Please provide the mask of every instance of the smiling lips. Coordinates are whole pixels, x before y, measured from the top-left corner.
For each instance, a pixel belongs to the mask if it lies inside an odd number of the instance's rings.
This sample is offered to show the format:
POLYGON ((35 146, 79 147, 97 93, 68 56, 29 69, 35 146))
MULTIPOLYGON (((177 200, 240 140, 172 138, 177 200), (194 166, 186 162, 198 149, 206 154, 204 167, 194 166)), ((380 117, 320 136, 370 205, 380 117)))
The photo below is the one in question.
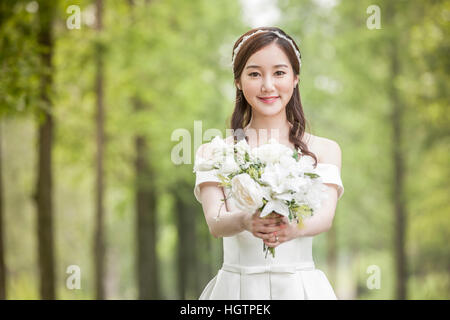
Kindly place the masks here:
POLYGON ((265 103, 269 103, 269 104, 274 102, 280 97, 276 96, 270 96, 268 97, 258 97, 259 99, 265 103))

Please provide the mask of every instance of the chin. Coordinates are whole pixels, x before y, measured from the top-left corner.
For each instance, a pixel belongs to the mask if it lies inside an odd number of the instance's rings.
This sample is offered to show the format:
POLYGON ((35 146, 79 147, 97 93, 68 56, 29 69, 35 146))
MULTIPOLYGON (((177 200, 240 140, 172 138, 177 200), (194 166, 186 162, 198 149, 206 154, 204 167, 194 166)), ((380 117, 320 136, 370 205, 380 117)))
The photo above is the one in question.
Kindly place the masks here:
POLYGON ((279 105, 269 106, 271 105, 265 106, 261 106, 259 105, 255 108, 252 109, 262 116, 267 116, 267 117, 276 115, 283 111, 284 111, 285 107, 279 105))

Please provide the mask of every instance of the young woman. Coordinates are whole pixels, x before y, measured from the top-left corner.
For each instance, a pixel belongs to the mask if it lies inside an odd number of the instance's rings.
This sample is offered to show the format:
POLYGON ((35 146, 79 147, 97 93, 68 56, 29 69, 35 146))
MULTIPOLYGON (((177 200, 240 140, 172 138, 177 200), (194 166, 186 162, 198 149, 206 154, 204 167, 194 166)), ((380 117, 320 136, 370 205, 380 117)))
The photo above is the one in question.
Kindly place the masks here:
MULTIPOLYGON (((344 189, 340 176, 341 166, 341 151, 339 145, 332 140, 305 133, 305 119, 301 103, 298 84, 301 64, 300 51, 292 38, 278 28, 265 27, 251 30, 240 37, 234 45, 232 61, 236 88, 236 102, 231 121, 233 135, 226 139, 227 143, 233 143, 245 137, 251 148, 257 147, 271 138, 275 138, 278 142, 298 151, 300 155, 308 155, 314 158, 316 166, 326 186, 326 191, 329 195, 315 215, 304 220, 304 225, 301 229, 280 215, 273 214, 271 218, 259 218, 259 211, 252 214, 239 211, 230 199, 226 200, 225 206, 221 206, 225 194, 212 171, 197 172, 194 193, 198 201, 202 203, 204 214, 211 234, 216 238, 223 237, 224 255, 223 265, 216 276, 208 283, 199 299, 337 299, 332 287, 324 273, 315 267, 312 255, 312 241, 314 236, 327 231, 331 228, 338 199, 342 196, 344 189), (276 247, 275 257, 262 253, 263 240, 268 247, 276 247), (220 220, 215 218, 220 207, 220 220)), ((201 145, 195 157, 207 158, 209 154, 208 143, 201 145)))

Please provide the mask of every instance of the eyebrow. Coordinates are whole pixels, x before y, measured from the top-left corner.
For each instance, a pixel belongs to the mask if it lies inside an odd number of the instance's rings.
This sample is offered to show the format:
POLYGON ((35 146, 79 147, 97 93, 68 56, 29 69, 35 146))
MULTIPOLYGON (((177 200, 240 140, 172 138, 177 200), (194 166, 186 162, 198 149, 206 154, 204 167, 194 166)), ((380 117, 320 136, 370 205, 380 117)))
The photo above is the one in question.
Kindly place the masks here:
MULTIPOLYGON (((261 68, 261 66, 255 65, 250 65, 246 67, 246 69, 253 68, 261 68)), ((279 65, 275 65, 274 68, 276 68, 283 67, 288 68, 288 66, 284 64, 277 64, 279 65)))

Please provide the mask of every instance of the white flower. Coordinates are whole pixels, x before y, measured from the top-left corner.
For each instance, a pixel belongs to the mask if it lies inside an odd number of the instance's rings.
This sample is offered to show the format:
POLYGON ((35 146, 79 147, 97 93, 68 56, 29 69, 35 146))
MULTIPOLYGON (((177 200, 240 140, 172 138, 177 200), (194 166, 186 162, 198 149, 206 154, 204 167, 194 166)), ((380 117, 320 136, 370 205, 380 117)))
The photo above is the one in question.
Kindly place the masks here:
POLYGON ((198 156, 195 160, 194 167, 193 171, 206 171, 218 168, 222 162, 224 158, 224 153, 228 147, 226 143, 217 135, 212 141, 204 146, 204 150, 202 156, 198 156))
POLYGON ((281 157, 285 156, 292 157, 293 151, 288 147, 284 145, 279 143, 274 139, 270 139, 268 143, 255 148, 251 150, 253 157, 258 157, 262 162, 267 164, 270 163, 275 163, 279 162, 281 157))
POLYGON ((284 203, 284 201, 276 199, 270 199, 266 204, 264 208, 261 213, 260 217, 264 217, 274 211, 279 214, 288 217, 289 215, 289 210, 288 206, 284 203))
POLYGON ((214 150, 221 150, 227 147, 227 145, 225 141, 219 136, 215 136, 211 141, 210 143, 210 147, 214 150))
POLYGON ((226 161, 226 158, 234 153, 233 146, 226 143, 220 136, 217 136, 213 138, 213 139, 209 144, 209 149, 211 150, 212 158, 212 162, 219 166, 226 161))
POLYGON ((225 159, 220 169, 220 172, 223 174, 227 175, 240 170, 239 166, 236 162, 234 158, 233 154, 228 154, 225 159))
POLYGON ((235 148, 236 148, 238 154, 241 155, 245 155, 246 151, 248 153, 250 153, 250 147, 245 139, 241 139, 240 141, 235 144, 235 148))
POLYGON ((198 157, 195 162, 193 170, 194 172, 201 171, 206 171, 214 169, 215 161, 212 159, 205 159, 201 157, 198 157))
POLYGON ((288 168, 284 167, 278 163, 274 164, 268 163, 264 169, 264 171, 261 176, 261 181, 269 186, 273 192, 281 194, 286 192, 290 190, 292 182, 290 177, 291 173, 288 168))
POLYGON ((265 193, 264 189, 246 173, 242 173, 232 178, 231 183, 232 194, 235 201, 237 207, 242 211, 252 213, 263 206, 263 197, 265 193))
POLYGON ((251 149, 246 140, 245 139, 241 139, 238 143, 235 144, 236 154, 235 153, 237 163, 244 169, 247 169, 251 163, 254 163, 255 161, 254 157, 252 156, 251 149), (248 156, 247 160, 246 158, 246 153, 248 156))
POLYGON ((302 155, 299 160, 298 163, 301 167, 303 172, 308 172, 313 170, 314 169, 313 165, 314 163, 314 159, 310 156, 306 155, 302 155))
POLYGON ((282 166, 291 170, 293 170, 295 167, 297 163, 297 162, 292 156, 292 154, 283 154, 282 156, 281 154, 279 161, 282 166))

